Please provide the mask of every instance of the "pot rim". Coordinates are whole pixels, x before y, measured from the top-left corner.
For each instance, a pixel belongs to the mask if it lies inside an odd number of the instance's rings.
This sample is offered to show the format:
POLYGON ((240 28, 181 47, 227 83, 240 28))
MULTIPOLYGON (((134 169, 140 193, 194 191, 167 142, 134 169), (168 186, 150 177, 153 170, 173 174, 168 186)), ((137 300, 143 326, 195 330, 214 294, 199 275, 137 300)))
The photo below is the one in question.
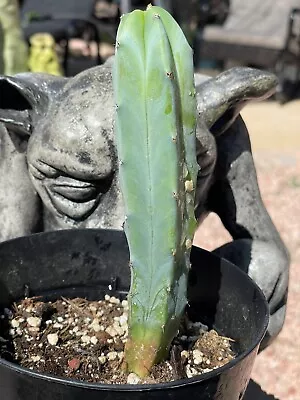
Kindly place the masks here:
MULTIPOLYGON (((242 352, 235 358, 226 364, 211 371, 192 377, 168 382, 151 384, 115 384, 91 383, 69 378, 64 378, 45 373, 36 372, 4 359, 0 357, 0 364, 17 373, 36 379, 40 379, 67 386, 72 386, 83 389, 95 390, 128 392, 137 391, 146 391, 170 389, 190 385, 204 381, 219 375, 225 371, 235 367, 240 361, 248 356, 261 342, 266 332, 269 321, 269 307, 266 299, 262 291, 256 283, 243 271, 234 264, 223 258, 221 259, 228 264, 231 264, 231 268, 235 269, 238 274, 244 275, 244 277, 260 294, 263 306, 265 309, 265 313, 264 323, 256 335, 256 339, 248 349, 242 352)), ((119 232, 118 230, 100 229, 65 229, 58 231, 52 231, 37 233, 27 236, 39 236, 51 233, 74 231, 78 232, 87 230, 96 232, 103 231, 114 231, 119 232)), ((196 246, 192 246, 195 248, 210 254, 210 256, 220 259, 220 257, 209 251, 196 246)), ((21 239, 21 237, 11 239, 2 243, 12 242, 21 239)))

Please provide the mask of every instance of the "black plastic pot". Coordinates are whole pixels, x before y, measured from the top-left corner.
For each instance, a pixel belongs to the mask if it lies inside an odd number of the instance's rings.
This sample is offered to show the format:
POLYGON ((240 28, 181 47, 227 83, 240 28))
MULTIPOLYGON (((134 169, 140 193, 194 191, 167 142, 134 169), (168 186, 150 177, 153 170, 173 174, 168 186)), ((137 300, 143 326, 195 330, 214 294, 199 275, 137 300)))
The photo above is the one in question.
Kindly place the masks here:
MULTIPOLYGON (((0 360, 0 398, 4 400, 141 400, 163 399, 180 400, 187 399, 210 400, 237 400, 242 398, 249 379, 253 363, 256 356, 259 344, 263 337, 268 323, 268 307, 261 291, 246 275, 233 265, 201 249, 193 248, 191 256, 192 265, 189 288, 189 312, 191 317, 218 329, 223 334, 236 340, 239 353, 237 358, 223 367, 197 377, 163 384, 143 385, 114 385, 92 384, 36 373, 4 360, 0 360)), ((0 310, 24 296, 24 287, 29 286, 30 295, 42 295, 49 300, 62 296, 81 296, 93 299, 101 299, 106 292, 126 294, 129 284, 128 251, 125 238, 122 232, 94 230, 72 230, 45 233, 16 239, 0 244, 0 310)))

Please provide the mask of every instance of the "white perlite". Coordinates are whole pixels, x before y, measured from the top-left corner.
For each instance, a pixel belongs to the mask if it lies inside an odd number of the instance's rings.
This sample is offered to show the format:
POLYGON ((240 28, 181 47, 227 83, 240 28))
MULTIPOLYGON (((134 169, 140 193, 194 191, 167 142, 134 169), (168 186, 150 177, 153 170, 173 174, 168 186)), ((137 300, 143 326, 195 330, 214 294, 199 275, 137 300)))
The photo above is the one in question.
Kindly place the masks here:
POLYGON ((197 350, 193 350, 193 356, 194 364, 197 365, 201 364, 203 360, 203 354, 200 350, 196 349, 197 350))

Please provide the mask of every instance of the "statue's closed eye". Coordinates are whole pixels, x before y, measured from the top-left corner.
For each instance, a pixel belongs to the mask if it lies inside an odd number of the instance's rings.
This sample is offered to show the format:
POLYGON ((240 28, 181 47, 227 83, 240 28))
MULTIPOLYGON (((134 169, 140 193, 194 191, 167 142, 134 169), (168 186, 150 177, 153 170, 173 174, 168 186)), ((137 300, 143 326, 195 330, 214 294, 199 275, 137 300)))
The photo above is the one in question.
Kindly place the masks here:
POLYGON ((29 170, 34 180, 34 185, 47 208, 51 209, 60 215, 67 216, 75 220, 81 220, 88 217, 98 205, 101 197, 110 189, 114 175, 114 172, 104 177, 100 177, 95 174, 92 179, 80 179, 64 172, 40 160, 35 160, 33 164, 29 162, 29 170))
POLYGON ((37 179, 41 180, 47 178, 55 178, 59 176, 60 176, 60 171, 54 168, 48 164, 42 161, 38 160, 36 160, 34 165, 31 163, 29 163, 29 169, 33 176, 37 179))

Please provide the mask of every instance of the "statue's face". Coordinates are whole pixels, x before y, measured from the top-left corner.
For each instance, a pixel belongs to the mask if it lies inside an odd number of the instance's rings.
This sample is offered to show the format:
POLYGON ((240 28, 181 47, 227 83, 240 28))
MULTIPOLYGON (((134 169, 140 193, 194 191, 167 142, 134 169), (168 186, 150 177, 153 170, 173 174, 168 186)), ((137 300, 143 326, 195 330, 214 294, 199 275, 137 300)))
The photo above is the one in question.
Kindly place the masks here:
POLYGON ((87 218, 95 209, 110 187, 116 171, 116 164, 115 147, 113 141, 113 101, 111 91, 109 96, 101 97, 95 96, 92 87, 88 87, 87 81, 82 82, 78 85, 74 85, 71 79, 59 95, 56 101, 51 104, 45 118, 37 122, 28 144, 28 162, 30 175, 36 189, 48 209, 59 216, 66 216, 77 221, 87 218))
MULTIPOLYGON (((0 122, 4 122, 9 130, 16 133, 27 146, 26 160, 23 156, 23 173, 28 177, 27 186, 32 182, 35 189, 43 203, 43 217, 44 229, 52 229, 78 227, 121 229, 123 221, 123 202, 118 186, 117 169, 117 158, 113 132, 114 107, 111 70, 111 65, 109 62, 98 67, 85 71, 73 78, 60 78, 48 75, 26 73, 11 77, 0 77, 0 91, 5 95, 0 97, 0 122)), ((7 181, 20 179, 12 173, 7 177, 7 181)))
MULTIPOLYGON (((113 131, 114 106, 111 69, 112 60, 102 65, 85 71, 73 78, 59 78, 41 74, 20 74, 12 78, 0 77, 0 90, 4 91, 0 99, 0 122, 6 123, 9 129, 13 126, 16 131, 30 135, 27 150, 28 171, 33 184, 48 212, 46 220, 54 217, 53 228, 64 226, 78 226, 81 222, 87 227, 121 228, 123 220, 123 205, 117 182, 117 159, 113 131)), ((198 111, 197 145, 199 169, 196 202, 201 213, 213 176, 217 154, 215 135, 223 134, 233 122, 245 100, 263 96, 274 87, 275 81, 273 75, 250 69, 236 69, 224 73, 214 79, 206 80, 202 77, 198 77, 199 86, 197 95, 198 111)))

